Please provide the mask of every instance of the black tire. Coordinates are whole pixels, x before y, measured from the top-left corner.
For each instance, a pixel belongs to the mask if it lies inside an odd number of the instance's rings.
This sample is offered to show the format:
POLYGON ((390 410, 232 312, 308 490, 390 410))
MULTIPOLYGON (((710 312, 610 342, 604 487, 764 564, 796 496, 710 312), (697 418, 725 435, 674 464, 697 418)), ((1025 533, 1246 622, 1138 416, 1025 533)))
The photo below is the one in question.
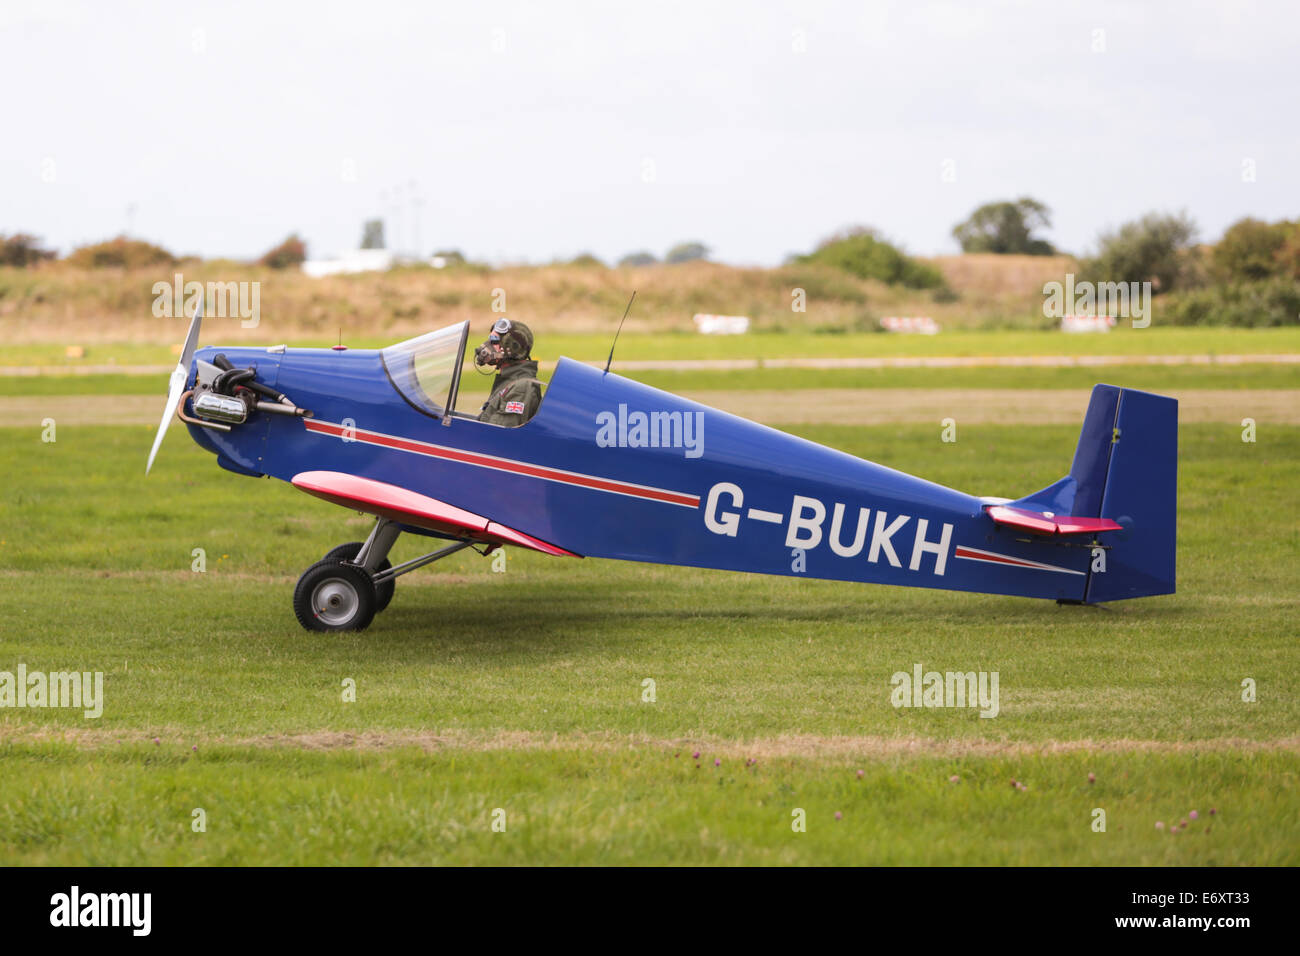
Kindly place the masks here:
MULTIPOLYGON (((363 542, 352 542, 335 547, 322 558, 322 562, 337 561, 343 561, 352 562, 360 552, 363 542)), ((391 578, 375 585, 375 614, 379 613, 386 609, 395 594, 395 579, 391 578)), ((376 570, 380 572, 388 570, 392 567, 391 563, 386 557, 379 565, 376 570)))
POLYGON ((371 622, 375 614, 376 589, 370 576, 363 568, 341 561, 322 561, 308 568, 299 579, 294 591, 293 604, 296 617, 305 629, 319 632, 364 630, 371 622))

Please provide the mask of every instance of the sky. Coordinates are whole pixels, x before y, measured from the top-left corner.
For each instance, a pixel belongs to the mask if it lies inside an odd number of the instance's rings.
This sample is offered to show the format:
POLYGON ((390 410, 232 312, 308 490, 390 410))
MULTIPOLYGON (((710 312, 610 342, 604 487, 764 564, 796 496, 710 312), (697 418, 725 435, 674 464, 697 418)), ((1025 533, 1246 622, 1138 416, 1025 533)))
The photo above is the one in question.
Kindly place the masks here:
POLYGON ((0 0, 0 74, 7 92, 0 136, 0 233, 31 232, 61 251, 126 232, 182 254, 253 259, 296 231, 317 258, 357 247, 365 219, 384 217, 389 248, 424 254, 451 247, 490 262, 543 262, 589 252, 609 261, 641 248, 660 254, 679 241, 703 241, 720 262, 772 266, 847 225, 870 225, 919 256, 959 252, 951 228, 984 202, 1031 195, 1053 210, 1049 241, 1076 254, 1094 249, 1098 234, 1151 210, 1189 212, 1209 242, 1240 217, 1300 218, 1300 4, 1285 2, 707 2, 390 2, 115 3, 0 0))

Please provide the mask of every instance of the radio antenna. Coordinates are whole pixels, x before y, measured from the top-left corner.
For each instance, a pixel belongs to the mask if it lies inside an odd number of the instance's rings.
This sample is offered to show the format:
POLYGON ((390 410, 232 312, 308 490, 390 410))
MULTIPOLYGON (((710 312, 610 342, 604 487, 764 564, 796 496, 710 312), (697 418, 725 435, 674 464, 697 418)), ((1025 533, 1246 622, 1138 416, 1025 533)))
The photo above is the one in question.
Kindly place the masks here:
POLYGON ((636 295, 636 290, 634 290, 618 326, 605 368, 603 373, 608 373, 612 360, 617 340, 623 324, 629 312, 636 295))

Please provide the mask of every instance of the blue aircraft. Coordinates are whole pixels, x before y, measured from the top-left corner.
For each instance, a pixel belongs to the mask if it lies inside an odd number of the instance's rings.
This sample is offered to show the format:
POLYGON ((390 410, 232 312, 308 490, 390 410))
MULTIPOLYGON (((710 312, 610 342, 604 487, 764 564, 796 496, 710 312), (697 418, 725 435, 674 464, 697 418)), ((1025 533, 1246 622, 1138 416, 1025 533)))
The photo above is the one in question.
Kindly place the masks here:
POLYGON ((567 358, 560 358, 536 416, 515 429, 477 421, 477 412, 456 409, 470 328, 468 320, 380 350, 197 347, 202 307, 195 311, 146 469, 147 473, 174 414, 222 468, 243 476, 279 478, 317 497, 376 517, 367 541, 340 545, 303 573, 292 601, 299 623, 312 631, 363 630, 392 599, 396 577, 467 548, 523 547, 554 556, 606 558, 770 574, 1011 595, 1087 604, 1175 592, 1177 401, 1166 397, 1107 385, 1095 385, 1069 474, 1047 487, 1016 500, 972 496, 749 421, 567 358), (387 556, 401 532, 439 539, 442 547, 393 567, 387 556))

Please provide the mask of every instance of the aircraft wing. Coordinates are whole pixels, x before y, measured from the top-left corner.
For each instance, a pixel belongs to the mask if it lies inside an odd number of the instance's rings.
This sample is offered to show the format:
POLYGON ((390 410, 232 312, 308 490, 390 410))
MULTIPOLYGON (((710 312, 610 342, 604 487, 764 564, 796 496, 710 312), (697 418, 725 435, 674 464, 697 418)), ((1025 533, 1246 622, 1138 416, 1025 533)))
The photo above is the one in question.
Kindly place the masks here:
POLYGON ((1049 535, 1058 534, 1094 534, 1099 532, 1124 530, 1121 525, 1110 519, 1059 515, 1003 505, 989 505, 985 510, 995 523, 1039 534, 1049 535))
POLYGON ((390 484, 354 475, 330 471, 310 471, 297 474, 292 479, 292 484, 303 491, 327 501, 404 524, 461 538, 469 538, 491 544, 510 544, 557 556, 581 556, 479 515, 427 496, 390 484))

